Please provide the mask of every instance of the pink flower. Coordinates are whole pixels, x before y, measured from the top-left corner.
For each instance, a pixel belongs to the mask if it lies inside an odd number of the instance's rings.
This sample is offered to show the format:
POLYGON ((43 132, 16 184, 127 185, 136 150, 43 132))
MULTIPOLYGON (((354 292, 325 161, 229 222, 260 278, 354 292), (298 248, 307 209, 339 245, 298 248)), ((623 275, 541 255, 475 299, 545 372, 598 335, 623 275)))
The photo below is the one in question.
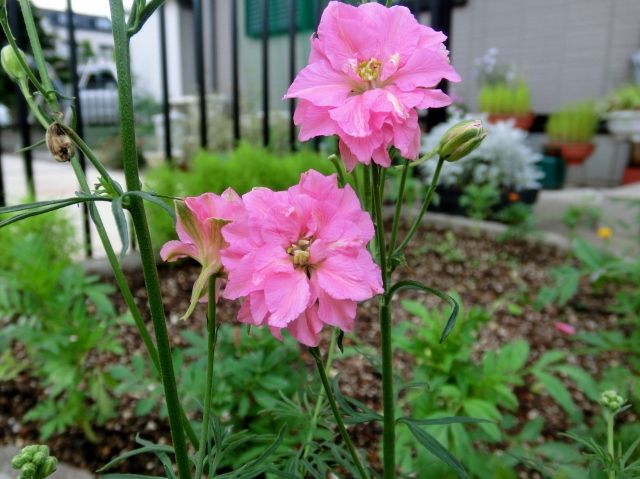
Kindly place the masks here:
POLYGON ((391 165, 387 147, 392 143, 405 158, 416 159, 419 150, 420 134, 416 109, 448 106, 452 100, 435 86, 444 78, 457 82, 461 79, 449 62, 448 52, 444 46, 445 35, 418 23, 407 8, 398 6, 387 8, 375 2, 366 3, 356 7, 332 0, 324 11, 316 37, 311 38, 311 51, 308 65, 300 72, 284 97, 299 99, 294 118, 296 125, 300 125, 300 140, 305 141, 316 136, 339 135, 341 156, 348 169, 352 170, 357 161, 368 165, 371 160, 384 167, 391 165))
POLYGON ((167 242, 161 249, 160 256, 165 261, 174 261, 181 258, 190 257, 199 262, 203 268, 193 287, 190 306, 182 318, 185 319, 190 316, 199 300, 207 301, 207 284, 210 277, 222 269, 220 250, 227 245, 221 233, 221 228, 232 220, 242 212, 242 203, 239 196, 232 189, 228 189, 220 196, 210 193, 206 193, 196 197, 188 197, 181 201, 176 201, 175 205, 177 216, 176 228, 179 239, 167 242))
POLYGON ((554 325, 555 329, 567 335, 573 335, 577 332, 576 331, 575 327, 567 323, 563 322, 555 322, 554 325))
POLYGON ((292 336, 305 345, 316 346, 319 340, 319 334, 325 324, 349 331, 353 330, 357 302, 366 300, 383 291, 380 271, 366 248, 375 231, 369 215, 362 210, 356 194, 351 187, 338 188, 336 175, 326 176, 311 170, 302 175, 300 183, 286 191, 274 192, 265 188, 257 188, 243 196, 245 214, 223 228, 222 234, 230 246, 222 251, 222 262, 229 276, 223 296, 229 299, 246 298, 237 317, 239 321, 256 325, 269 325, 276 336, 280 337, 281 329, 286 328, 292 336))

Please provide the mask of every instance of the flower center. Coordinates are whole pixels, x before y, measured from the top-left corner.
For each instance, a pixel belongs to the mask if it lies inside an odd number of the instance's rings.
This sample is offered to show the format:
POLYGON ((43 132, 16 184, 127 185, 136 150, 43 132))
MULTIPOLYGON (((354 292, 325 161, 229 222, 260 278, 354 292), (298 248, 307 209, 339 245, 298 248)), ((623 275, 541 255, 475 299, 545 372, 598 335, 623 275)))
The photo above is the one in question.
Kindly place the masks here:
POLYGON ((358 65, 356 73, 363 80, 368 82, 377 80, 380 74, 382 63, 374 57, 370 59, 365 61, 361 61, 358 65))
POLYGON ((297 242, 292 244, 288 247, 286 251, 292 258, 294 266, 301 267, 305 267, 309 264, 310 256, 309 248, 311 244, 312 240, 310 239, 302 239, 297 242))

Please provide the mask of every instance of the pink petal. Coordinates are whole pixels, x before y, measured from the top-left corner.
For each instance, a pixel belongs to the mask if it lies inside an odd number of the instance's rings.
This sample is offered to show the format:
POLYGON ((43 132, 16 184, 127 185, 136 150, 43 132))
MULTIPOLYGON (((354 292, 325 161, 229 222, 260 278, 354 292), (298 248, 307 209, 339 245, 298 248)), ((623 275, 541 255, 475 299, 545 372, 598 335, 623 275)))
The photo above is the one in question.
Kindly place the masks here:
POLYGON ((337 254, 327 257, 314 273, 317 277, 319 287, 334 298, 346 300, 361 301, 369 299, 379 291, 380 273, 372 267, 373 262, 369 253, 365 250, 355 258, 341 254, 337 254))
POLYGON ((447 106, 452 103, 452 99, 446 94, 442 90, 436 89, 427 89, 423 91, 423 97, 421 101, 416 106, 421 109, 432 108, 439 108, 447 106))
POLYGON ((269 325, 279 327, 284 327, 300 315, 307 308, 310 296, 310 292, 307 278, 305 274, 302 270, 295 270, 290 273, 279 273, 272 275, 265 285, 264 289, 266 304, 271 314, 268 320, 269 325))
POLYGON ((163 261, 175 261, 181 258, 188 257, 197 258, 198 254, 198 251, 195 245, 191 243, 187 243, 176 240, 172 240, 163 245, 160 251, 160 255, 163 261))
POLYGON ((329 325, 337 327, 346 332, 352 331, 355 321, 357 302, 349 300, 338 300, 323 292, 322 292, 318 300, 318 315, 322 322, 329 325))
POLYGON ((454 82, 460 81, 460 77, 454 69, 442 55, 435 51, 427 49, 417 49, 402 68, 399 69, 393 77, 394 84, 404 91, 411 91, 421 87, 426 88, 434 87, 444 78, 454 82))
POLYGON ((567 335, 573 335, 577 332, 576 331, 575 327, 567 323, 563 322, 555 322, 554 325, 555 329, 567 335))
POLYGON ((287 329, 291 335, 301 343, 310 347, 316 347, 319 342, 319 334, 322 329, 323 325, 319 318, 315 308, 308 308, 306 311, 293 321, 287 325, 287 329))
POLYGON ((306 100, 317 106, 336 106, 340 105, 347 99, 351 92, 352 88, 348 78, 344 73, 334 70, 329 62, 320 59, 319 61, 308 64, 303 70, 298 73, 293 83, 289 88, 284 98, 298 98, 302 100, 306 100))
POLYGON ((299 136, 299 140, 303 142, 318 136, 329 136, 337 133, 335 122, 329 115, 330 107, 318 107, 305 100, 300 100, 296 108, 294 115, 294 123, 300 126, 299 136))

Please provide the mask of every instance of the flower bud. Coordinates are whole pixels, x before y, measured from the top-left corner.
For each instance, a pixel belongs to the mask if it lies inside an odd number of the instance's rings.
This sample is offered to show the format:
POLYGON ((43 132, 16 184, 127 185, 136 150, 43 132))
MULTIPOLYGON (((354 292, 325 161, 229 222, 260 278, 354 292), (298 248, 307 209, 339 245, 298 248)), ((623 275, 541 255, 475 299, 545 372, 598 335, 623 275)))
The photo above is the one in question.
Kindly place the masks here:
POLYGON ((35 464, 34 464, 30 462, 23 465, 20 470, 20 479, 31 479, 35 477, 36 472, 37 468, 36 468, 35 464))
POLYGON ((615 413, 624 405, 625 401, 615 390, 609 390, 602 393, 599 402, 602 406, 610 411, 610 412, 615 413))
POLYGON ((48 456, 44 464, 41 468, 41 469, 43 473, 43 477, 46 477, 52 474, 56 471, 57 465, 57 459, 54 457, 48 456))
MULTIPOLYGON (((26 73, 20 63, 17 55, 13 48, 9 45, 6 45, 0 52, 0 62, 4 70, 13 81, 20 81, 26 79, 26 73)), ((20 53, 24 59, 24 55, 21 51, 20 53)))
POLYGON ((439 154, 441 158, 447 161, 454 162, 466 156, 479 146, 487 134, 482 125, 481 120, 466 120, 458 123, 449 129, 443 136, 440 141, 439 148, 439 154))
POLYGON ((70 138, 64 131, 60 124, 55 122, 48 127, 45 138, 47 146, 54 159, 59 162, 69 162, 75 153, 73 144, 70 138))

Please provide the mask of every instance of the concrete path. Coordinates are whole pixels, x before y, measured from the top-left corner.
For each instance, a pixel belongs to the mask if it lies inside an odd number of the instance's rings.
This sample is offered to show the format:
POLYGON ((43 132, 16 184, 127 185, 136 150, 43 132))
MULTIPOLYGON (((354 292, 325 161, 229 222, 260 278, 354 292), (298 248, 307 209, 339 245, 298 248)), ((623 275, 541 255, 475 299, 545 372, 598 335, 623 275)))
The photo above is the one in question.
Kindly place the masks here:
MULTIPOLYGON (((13 470, 11 467, 11 460, 15 455, 19 453, 19 449, 12 446, 6 446, 4 447, 0 447, 0 479, 16 479, 19 475, 19 471, 13 470)), ((54 479, 93 479, 92 475, 79 469, 68 466, 64 464, 59 464, 55 473, 49 478, 54 479)))

